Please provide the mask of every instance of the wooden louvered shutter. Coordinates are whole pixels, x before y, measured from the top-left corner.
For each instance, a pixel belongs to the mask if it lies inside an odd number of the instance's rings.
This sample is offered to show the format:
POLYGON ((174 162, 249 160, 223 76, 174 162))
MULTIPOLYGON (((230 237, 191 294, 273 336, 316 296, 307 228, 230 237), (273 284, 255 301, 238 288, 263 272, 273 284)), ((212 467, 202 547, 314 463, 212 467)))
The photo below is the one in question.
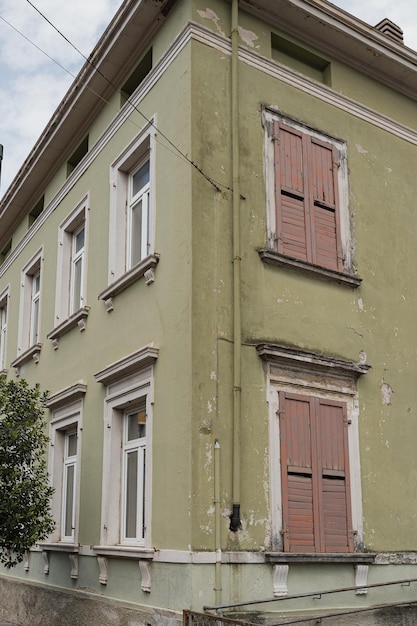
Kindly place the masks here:
POLYGON ((323 552, 348 552, 353 550, 353 543, 351 513, 349 464, 346 404, 317 398, 318 420, 318 453, 320 470, 318 478, 320 482, 319 487, 321 523, 321 543, 323 552))
POLYGON ((337 178, 337 159, 336 149, 331 145, 320 141, 314 138, 310 138, 309 163, 309 187, 311 208, 310 212, 311 220, 312 249, 313 253, 312 262, 321 266, 337 270, 342 270, 343 266, 340 254, 341 247, 340 236, 337 178))
POLYGON ((283 512, 283 528, 284 550, 292 552, 315 552, 317 539, 314 519, 313 500, 317 500, 313 495, 314 482, 313 477, 314 472, 312 454, 313 439, 311 429, 311 420, 312 404, 310 398, 280 392, 279 397, 280 408, 279 412, 280 420, 282 492, 283 512))
POLYGON ((308 181, 305 170, 305 143, 303 139, 303 134, 294 129, 275 122, 274 129, 275 151, 275 198, 276 204, 277 250, 282 254, 307 261, 311 256, 311 238, 309 234, 310 220, 308 213, 308 181))
POLYGON ((276 121, 274 125, 274 149, 276 224, 277 251, 287 256, 305 261, 334 270, 343 271, 343 264, 340 231, 337 151, 334 145, 276 121))

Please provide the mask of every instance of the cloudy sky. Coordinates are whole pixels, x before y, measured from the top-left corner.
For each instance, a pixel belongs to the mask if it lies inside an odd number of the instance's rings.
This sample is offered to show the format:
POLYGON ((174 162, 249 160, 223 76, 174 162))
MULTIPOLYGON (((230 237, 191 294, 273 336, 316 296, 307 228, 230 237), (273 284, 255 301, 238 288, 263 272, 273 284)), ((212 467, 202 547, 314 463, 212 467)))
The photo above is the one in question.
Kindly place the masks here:
MULTIPOLYGON (((34 6, 87 57, 108 23, 122 3, 122 0, 6 0, 0 0, 0 142, 4 147, 0 196, 4 193, 73 80, 84 60, 53 28, 36 10, 34 6), (38 49, 40 48, 61 65, 55 63, 38 49), (33 46, 28 40, 32 41, 38 48, 33 46)), ((417 1, 411 0, 335 0, 335 4, 373 26, 386 16, 403 28, 406 45, 417 50, 417 1)))

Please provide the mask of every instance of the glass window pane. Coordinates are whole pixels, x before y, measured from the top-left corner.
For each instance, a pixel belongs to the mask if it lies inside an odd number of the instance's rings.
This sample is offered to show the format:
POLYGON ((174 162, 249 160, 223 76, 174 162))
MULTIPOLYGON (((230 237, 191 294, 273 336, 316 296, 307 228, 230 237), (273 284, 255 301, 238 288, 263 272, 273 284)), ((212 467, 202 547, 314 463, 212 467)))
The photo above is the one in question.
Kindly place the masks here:
POLYGON ((139 410, 138 412, 127 415, 127 440, 130 441, 141 438, 146 436, 146 413, 144 407, 143 410, 139 410))
POLYGON ((141 200, 131 208, 131 265, 132 267, 142 259, 142 200, 141 200))
POLYGON ((38 332, 39 310, 39 299, 33 300, 32 307, 31 332, 30 341, 31 345, 37 344, 38 338, 38 332))
POLYGON ((81 256, 74 264, 73 269, 73 312, 78 309, 81 305, 81 292, 82 270, 82 262, 83 260, 81 256))
POLYGON ((140 167, 138 171, 133 174, 132 179, 132 196, 134 197, 149 181, 149 161, 148 161, 140 167))
POLYGON ((138 451, 133 451, 127 454, 126 479, 126 498, 125 521, 125 534, 126 538, 136 538, 137 532, 137 508, 138 474, 138 451))
POLYGON ((74 485, 75 469, 74 464, 66 467, 66 496, 65 509, 64 532, 65 537, 69 537, 73 535, 73 514, 74 492, 74 485))
POLYGON ((67 456, 69 457, 76 456, 77 452, 77 433, 72 433, 70 434, 69 434, 67 439, 68 443, 67 456))
POLYGON ((83 227, 75 236, 75 251, 76 253, 80 251, 84 246, 85 230, 83 227))

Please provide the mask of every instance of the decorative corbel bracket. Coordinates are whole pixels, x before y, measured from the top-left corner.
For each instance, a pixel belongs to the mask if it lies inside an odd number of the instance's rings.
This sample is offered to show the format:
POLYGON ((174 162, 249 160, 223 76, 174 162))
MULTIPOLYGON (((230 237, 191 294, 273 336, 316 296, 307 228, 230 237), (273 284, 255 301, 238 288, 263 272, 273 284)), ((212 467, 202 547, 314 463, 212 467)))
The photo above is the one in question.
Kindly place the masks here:
POLYGON ((289 570, 289 566, 290 565, 286 564, 273 565, 273 593, 274 597, 283 597, 288 595, 288 591, 287 582, 289 570))
POLYGON ((368 565, 360 564, 356 564, 355 567, 355 584, 357 588, 355 592, 356 595, 362 595, 368 593, 367 582, 369 567, 368 565))
POLYGON ((141 575, 141 588, 143 592, 150 593, 151 589, 151 571, 150 562, 147 560, 139 560, 139 567, 141 575))
POLYGON ((108 560, 106 557, 98 556, 97 558, 99 569, 99 580, 100 584, 105 585, 107 584, 108 580, 108 560))
POLYGON ((68 556, 70 561, 71 569, 70 575, 72 579, 77 579, 78 577, 78 567, 79 561, 78 554, 76 554, 70 553, 68 556))

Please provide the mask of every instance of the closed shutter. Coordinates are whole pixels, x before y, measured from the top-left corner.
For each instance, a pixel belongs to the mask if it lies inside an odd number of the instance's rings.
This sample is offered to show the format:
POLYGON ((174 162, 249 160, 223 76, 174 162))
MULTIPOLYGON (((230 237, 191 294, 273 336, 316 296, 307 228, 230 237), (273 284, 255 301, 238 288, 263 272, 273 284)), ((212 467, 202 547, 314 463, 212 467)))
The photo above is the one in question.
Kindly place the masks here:
POLYGON ((311 418, 311 399, 302 396, 287 394, 280 392, 280 414, 281 453, 283 504, 283 526, 284 550, 292 552, 315 552, 317 540, 315 533, 313 505, 313 470, 312 447, 311 418))
POLYGON ((275 189, 277 241, 277 250, 282 254, 328 268, 341 271, 343 267, 341 255, 337 175, 337 152, 334 146, 289 126, 275 122, 274 129, 275 153, 275 189))
POLYGON ((302 134, 290 127, 282 126, 275 122, 275 132, 276 212, 278 247, 278 252, 289 256, 307 261, 311 255, 309 230, 310 226, 310 221, 308 213, 308 180, 305 174, 305 147, 302 134))
POLYGON ((348 552, 353 550, 352 540, 346 405, 339 402, 280 392, 279 401, 283 518, 284 551, 306 553, 323 552, 348 552))
POLYGON ((320 436, 319 441, 320 445, 319 454, 321 470, 321 484, 319 488, 322 498, 321 506, 322 518, 322 543, 326 552, 348 552, 353 550, 352 533, 349 468, 348 444, 346 404, 320 399, 318 403, 320 436))

